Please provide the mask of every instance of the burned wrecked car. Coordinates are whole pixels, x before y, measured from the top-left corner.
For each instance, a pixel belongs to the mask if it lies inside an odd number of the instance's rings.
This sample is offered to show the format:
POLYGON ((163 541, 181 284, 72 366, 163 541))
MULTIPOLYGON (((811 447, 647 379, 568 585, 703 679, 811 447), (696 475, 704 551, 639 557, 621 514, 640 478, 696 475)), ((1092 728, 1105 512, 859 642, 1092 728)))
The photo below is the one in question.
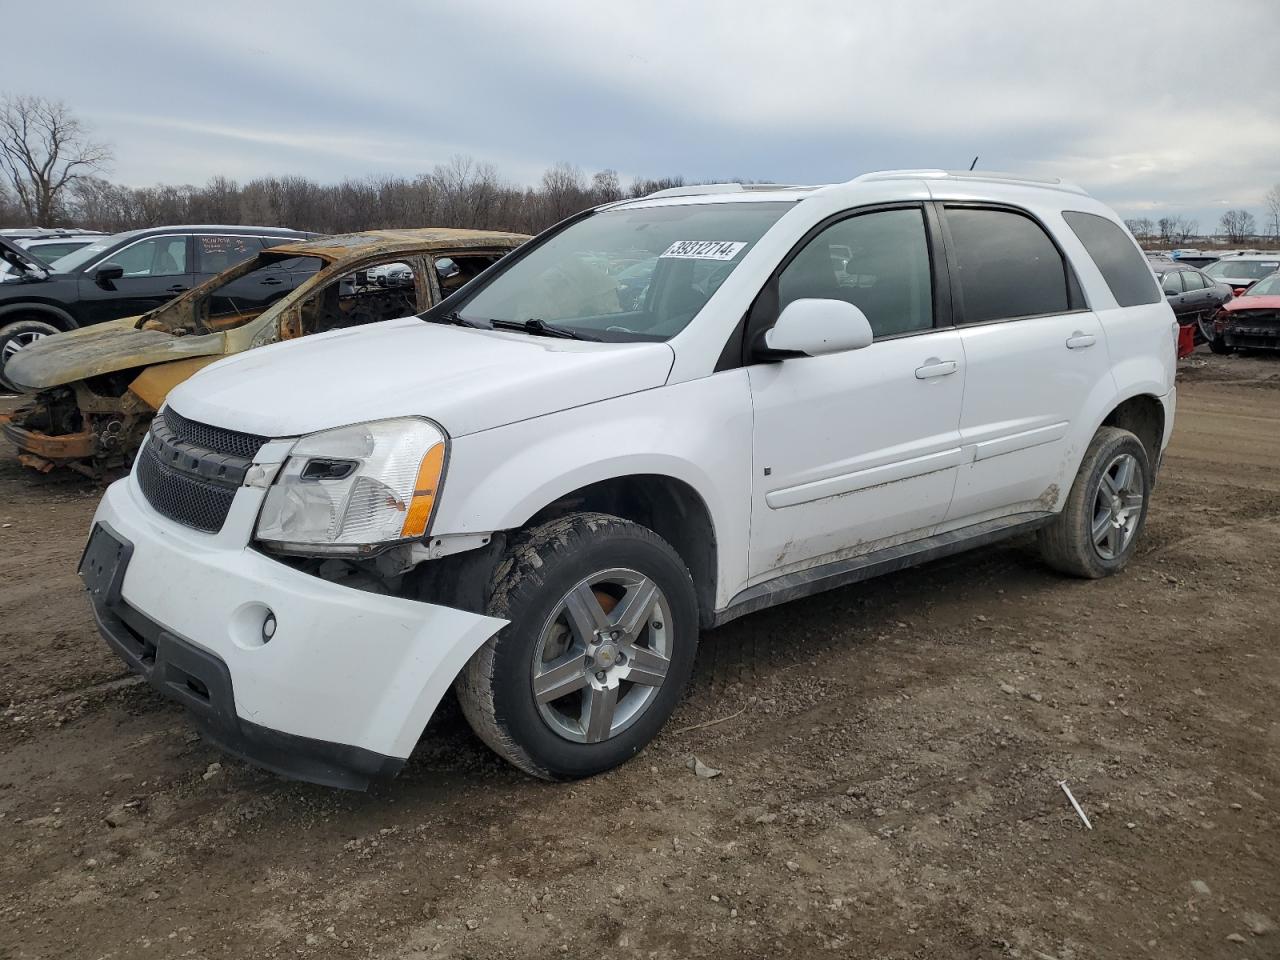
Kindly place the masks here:
POLYGON ((527 239, 523 234, 431 228, 375 231, 282 244, 266 250, 149 313, 48 337, 16 354, 5 372, 32 397, 3 423, 3 432, 18 447, 21 463, 43 473, 61 465, 98 479, 128 465, 153 416, 171 388, 218 359, 265 344, 420 313, 449 295, 527 239))

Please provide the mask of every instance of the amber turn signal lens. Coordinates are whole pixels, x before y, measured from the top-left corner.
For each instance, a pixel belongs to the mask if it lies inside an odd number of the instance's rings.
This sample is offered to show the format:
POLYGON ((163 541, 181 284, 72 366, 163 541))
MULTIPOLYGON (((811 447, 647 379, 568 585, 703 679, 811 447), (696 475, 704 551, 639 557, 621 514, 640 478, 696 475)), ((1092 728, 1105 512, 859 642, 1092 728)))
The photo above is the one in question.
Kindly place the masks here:
POLYGON ((407 510, 402 532, 404 538, 420 537, 425 534, 433 511, 444 462, 445 444, 436 442, 428 451, 422 460, 417 474, 413 496, 407 510))

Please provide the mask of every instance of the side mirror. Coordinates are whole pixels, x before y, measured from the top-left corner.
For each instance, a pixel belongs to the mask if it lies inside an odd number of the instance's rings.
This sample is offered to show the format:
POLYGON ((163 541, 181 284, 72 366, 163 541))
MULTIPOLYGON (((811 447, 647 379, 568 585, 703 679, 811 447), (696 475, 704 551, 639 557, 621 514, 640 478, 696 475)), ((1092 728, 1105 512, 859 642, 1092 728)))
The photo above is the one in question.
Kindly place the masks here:
POLYGON ((869 321, 860 308, 843 300, 829 299, 800 299, 790 303, 784 308, 773 327, 765 333, 764 344, 770 352, 816 356, 864 348, 873 342, 873 334, 869 321))
POLYGON ((94 282, 105 289, 114 289, 113 282, 124 277, 124 271, 123 267, 117 264, 107 263, 98 268, 94 275, 94 282))

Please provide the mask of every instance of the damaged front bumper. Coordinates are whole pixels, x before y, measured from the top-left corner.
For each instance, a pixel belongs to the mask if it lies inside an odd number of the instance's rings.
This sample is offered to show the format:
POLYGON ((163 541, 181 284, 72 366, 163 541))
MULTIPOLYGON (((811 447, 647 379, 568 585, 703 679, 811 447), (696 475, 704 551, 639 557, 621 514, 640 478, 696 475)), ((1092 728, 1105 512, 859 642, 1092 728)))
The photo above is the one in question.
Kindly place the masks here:
POLYGON ((364 789, 373 778, 392 775, 404 764, 440 700, 466 662, 506 621, 441 606, 344 587, 290 567, 246 546, 264 492, 241 486, 222 531, 207 535, 171 522, 151 509, 132 476, 110 486, 98 509, 81 569, 102 635, 126 663, 163 693, 187 707, 210 740, 256 764, 294 778, 343 788, 364 789))

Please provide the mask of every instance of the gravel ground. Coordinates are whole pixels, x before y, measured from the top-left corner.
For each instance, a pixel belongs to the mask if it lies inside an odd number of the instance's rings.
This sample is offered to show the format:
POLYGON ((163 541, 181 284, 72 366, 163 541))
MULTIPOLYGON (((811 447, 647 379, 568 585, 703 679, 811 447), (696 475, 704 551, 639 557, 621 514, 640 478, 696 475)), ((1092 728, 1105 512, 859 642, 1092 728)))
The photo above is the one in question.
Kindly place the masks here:
POLYGON ((494 759, 471 735, 456 708, 441 711, 400 779, 360 796, 286 782, 225 757, 199 740, 182 712, 129 679, 96 636, 73 570, 98 493, 76 479, 26 477, 6 453, 0 475, 0 958, 325 957, 684 957, 1085 958, 1280 957, 1280 653, 1280 358, 1196 355, 1181 365, 1178 424, 1137 559, 1124 575, 1101 582, 1068 581, 1045 570, 1025 540, 997 546, 757 614, 704 635, 693 685, 667 731, 632 764, 573 786, 534 782, 494 759), (1094 824, 1087 832, 1058 784, 1065 779, 1094 824), (687 766, 692 755, 722 773, 702 778, 687 766))

